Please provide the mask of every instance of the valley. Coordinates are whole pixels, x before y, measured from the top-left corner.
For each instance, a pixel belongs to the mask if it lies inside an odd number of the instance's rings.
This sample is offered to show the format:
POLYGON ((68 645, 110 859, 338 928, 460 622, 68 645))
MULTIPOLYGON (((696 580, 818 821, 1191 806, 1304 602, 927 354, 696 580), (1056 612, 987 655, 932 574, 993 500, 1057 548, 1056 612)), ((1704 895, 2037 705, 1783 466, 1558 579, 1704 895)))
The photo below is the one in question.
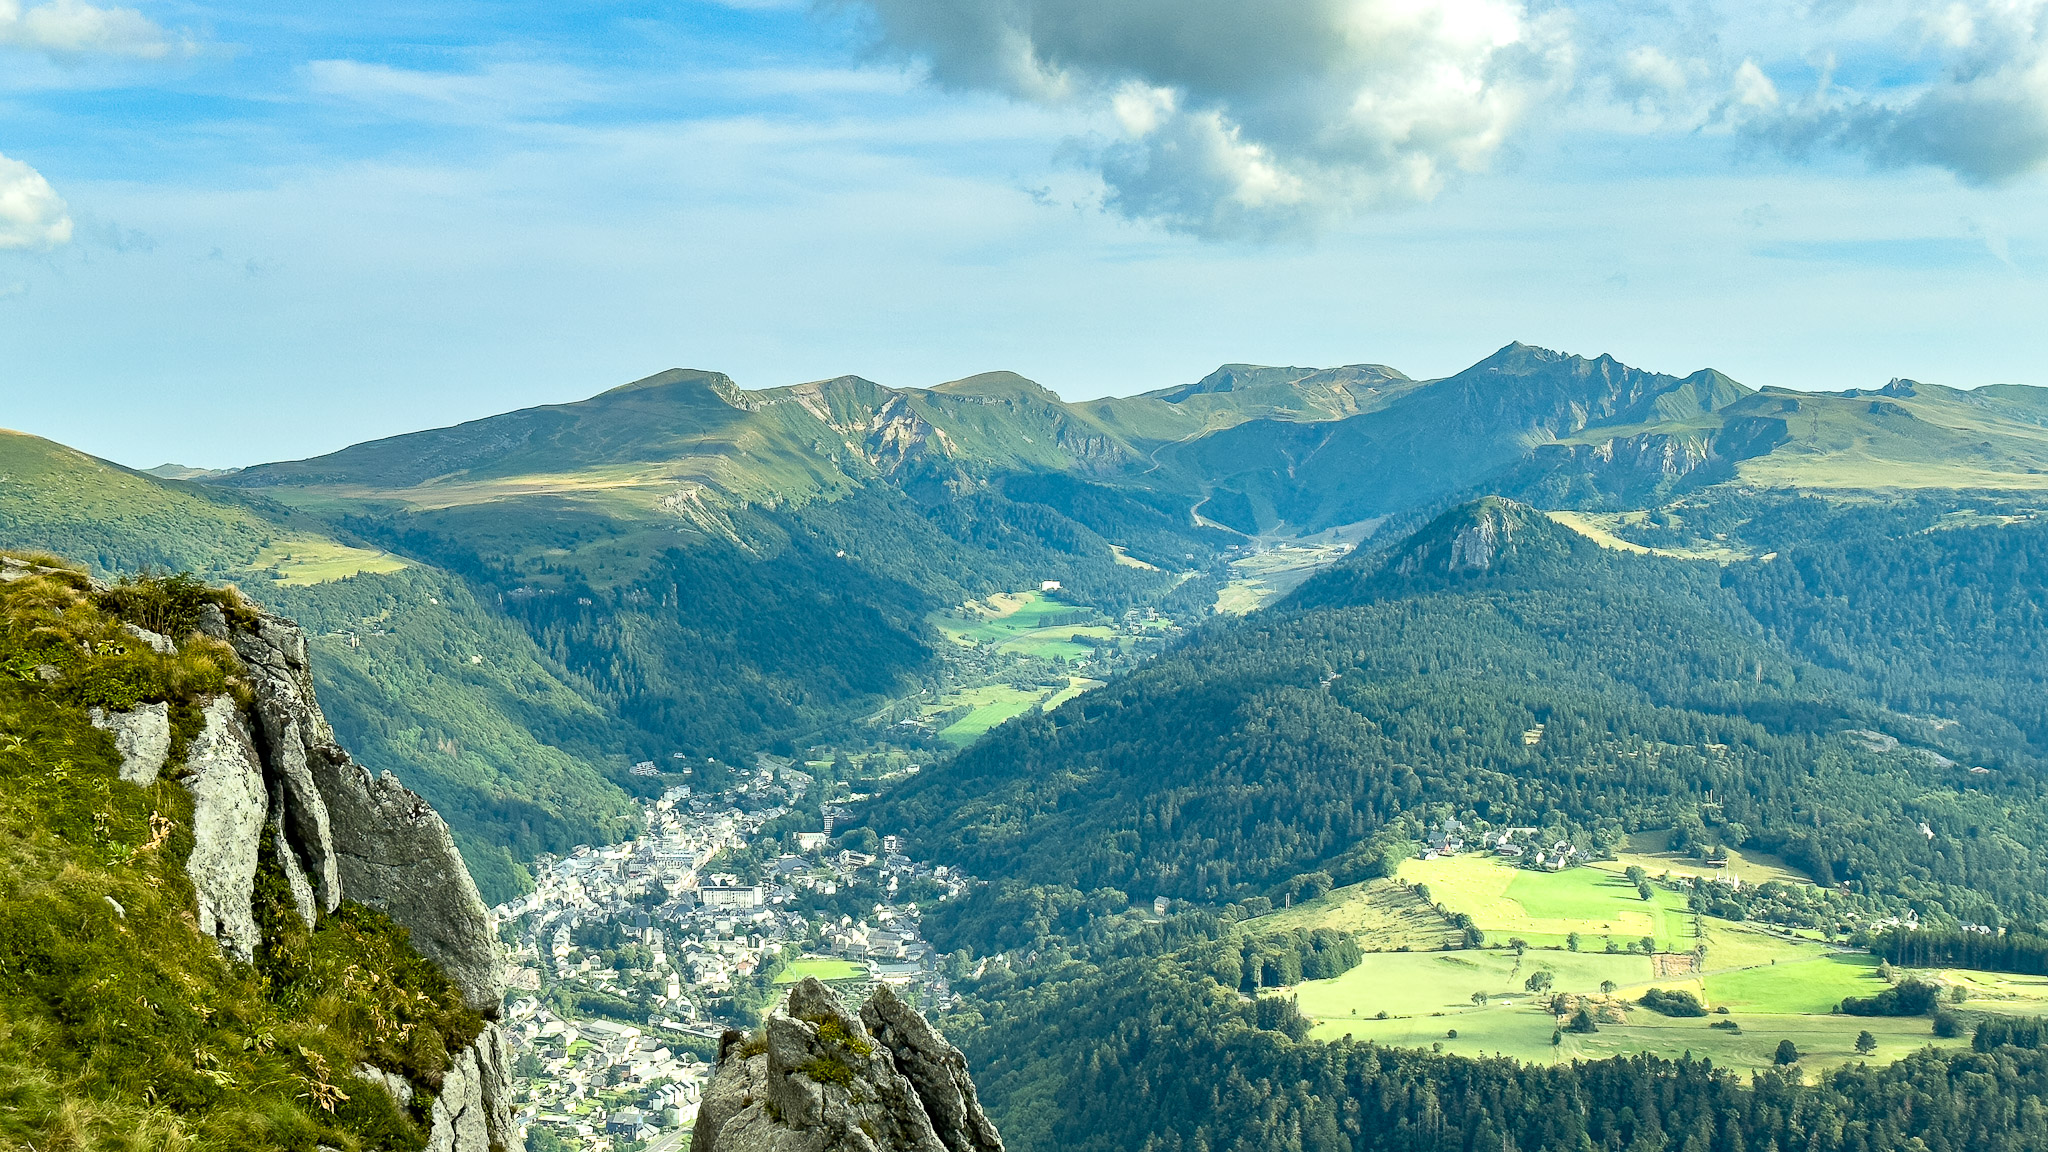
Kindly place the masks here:
POLYGON ((0 436, 0 525, 9 546, 75 554, 102 576, 184 570, 227 581, 304 626, 319 694, 338 741, 431 800, 501 925, 513 983, 503 1014, 528 1146, 610 1152, 680 1145, 728 1027, 747 1029, 800 978, 896 989, 962 1047, 1004 1136, 1018 1149, 1267 1146, 1352 1120, 1369 1084, 1401 1085, 1377 1107, 1422 1123, 1420 1086, 1462 1081, 1469 1123, 1506 1125, 1499 1085, 1542 1082, 1562 1098, 1605 1076, 1701 1094, 1782 1091, 1853 1113, 1866 1075, 1917 1087, 1977 1061, 2013 1077, 2041 1052, 1996 1030, 2048 1014, 2039 973, 1879 964, 1885 932, 1949 933, 2028 945, 2048 917, 2048 547, 2038 489, 2048 442, 2035 389, 1958 391, 1908 381, 1830 396, 1752 390, 1712 370, 1674 377, 1517 344, 1439 381, 1366 364, 1326 370, 1229 365, 1185 387, 1076 404, 1008 372, 906 389, 850 378, 752 390, 714 372, 672 370, 592 397, 226 473, 143 474, 25 435, 0 436))

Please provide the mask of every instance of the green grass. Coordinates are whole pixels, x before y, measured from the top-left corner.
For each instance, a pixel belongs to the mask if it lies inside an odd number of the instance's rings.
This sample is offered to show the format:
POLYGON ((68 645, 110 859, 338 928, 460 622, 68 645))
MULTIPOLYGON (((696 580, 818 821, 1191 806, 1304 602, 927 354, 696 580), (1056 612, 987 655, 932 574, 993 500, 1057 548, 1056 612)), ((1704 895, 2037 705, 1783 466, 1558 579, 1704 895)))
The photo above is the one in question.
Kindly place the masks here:
POLYGON ((118 647, 122 633, 108 605, 147 602, 147 596, 94 596, 81 575, 55 574, 0 583, 0 665, 12 670, 22 657, 58 667, 58 677, 0 675, 0 963, 0 1148, 73 1149, 416 1149, 424 1146, 425 1099, 409 1114, 351 1072, 364 1061, 434 1084, 483 1025, 441 973, 410 950, 405 932, 382 915, 349 903, 308 931, 292 910, 283 874, 266 853, 257 876, 255 909, 264 937, 253 965, 234 964, 192 926, 197 907, 183 864, 193 850, 191 797, 173 777, 200 698, 231 689, 240 668, 227 646, 186 634, 176 655, 118 647), (128 695, 171 703, 175 737, 171 775, 147 788, 121 781, 111 738, 88 724, 86 705, 128 695), (72 654, 53 661, 53 643, 72 654))
POLYGON ((1770 881, 1809 886, 1813 881, 1777 857, 1761 853, 1728 849, 1726 867, 1712 867, 1689 855, 1670 851, 1671 830, 1631 834, 1628 849, 1616 853, 1616 860, 1597 863, 1593 866, 1619 872, 1632 865, 1641 867, 1653 877, 1668 873, 1677 876, 1704 876, 1731 875, 1747 884, 1758 884, 1770 881))
POLYGON ((778 985, 792 984, 812 976, 825 982, 856 980, 866 979, 869 974, 865 966, 841 959, 807 957, 790 963, 775 979, 774 983, 778 985))
POLYGON ((960 747, 970 744, 990 729, 1029 710, 1052 693, 1045 689, 1023 690, 1004 685, 986 685, 949 693, 938 706, 943 709, 972 704, 974 711, 937 733, 941 739, 960 747))
POLYGON ((992 647, 998 650, 1049 659, 1056 656, 1071 660, 1089 656, 1090 646, 1073 643, 1069 638, 1078 634, 1100 640, 1116 639, 1116 629, 1103 624, 1048 623, 1084 610, 1099 620, 1101 616, 1035 591, 998 594, 933 617, 933 622, 953 643, 992 647))
POLYGON ((1334 889, 1321 896, 1243 923, 1246 930, 1258 933, 1296 929, 1328 928, 1352 934, 1367 952, 1390 952, 1404 946, 1423 952, 1442 948, 1453 937, 1450 925, 1408 888, 1392 880, 1380 879, 1334 889))
POLYGON ((399 571, 409 566, 406 561, 383 551, 351 547, 330 539, 301 535, 294 535, 271 543, 261 550, 251 567, 260 570, 275 570, 280 583, 292 586, 306 586, 324 583, 364 573, 386 573, 399 571))
POLYGON ((1733 1011, 1827 1014, 1846 996, 1869 996, 1887 986, 1877 975, 1877 960, 1861 953, 1835 953, 1814 958, 1723 972, 1710 972, 1704 980, 1709 1005, 1729 1007, 1733 1011))
POLYGON ((1552 972, 1552 992, 1596 993, 1604 979, 1623 986, 1648 986, 1653 973, 1649 957, 1541 950, 1532 950, 1519 957, 1511 950, 1478 949, 1431 952, 1369 953, 1358 966, 1335 979, 1305 982, 1296 988, 1299 1011, 1313 1019, 1345 1021, 1372 1017, 1384 1010, 1392 1016, 1429 1016, 1434 1013, 1467 1013, 1476 1011, 1470 996, 1482 992, 1494 998, 1533 1003, 1536 995, 1525 990, 1524 983, 1538 970, 1552 972))
POLYGON ((1553 873, 1517 868, 1489 856, 1467 855, 1430 861, 1411 859, 1402 863, 1401 878, 1428 885, 1433 900, 1452 911, 1467 913, 1492 941, 1519 936, 1534 945, 1563 945, 1571 932, 1580 934, 1582 950, 1602 951, 1610 940, 1619 948, 1647 936, 1654 937, 1660 951, 1687 952, 1698 942, 1681 893, 1655 886, 1651 900, 1645 902, 1623 877, 1601 869, 1581 867, 1553 873))

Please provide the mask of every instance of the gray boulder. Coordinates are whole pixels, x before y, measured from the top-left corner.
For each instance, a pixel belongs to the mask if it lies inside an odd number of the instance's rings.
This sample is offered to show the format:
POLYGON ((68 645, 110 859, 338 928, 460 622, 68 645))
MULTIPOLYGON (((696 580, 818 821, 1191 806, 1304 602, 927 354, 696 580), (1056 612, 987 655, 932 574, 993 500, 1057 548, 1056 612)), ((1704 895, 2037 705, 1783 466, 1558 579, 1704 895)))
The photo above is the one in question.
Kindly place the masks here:
POLYGON ((327 802, 340 885, 349 898, 382 911, 410 931, 413 948, 444 970, 471 1008, 495 1019, 499 1014, 504 993, 505 969, 494 922, 455 846, 447 825, 431 807, 388 772, 374 778, 337 746, 330 744, 317 748, 311 759, 312 774, 327 802))
POLYGON ((729 1032, 717 1068, 701 1102, 692 1145, 694 1152, 943 1152, 954 1150, 1001 1152, 1001 1140, 981 1113, 960 1055, 926 1026, 919 1032, 900 1016, 910 1010, 886 992, 886 1003, 854 1017, 822 983, 808 978, 793 989, 783 1007, 769 1017, 760 1035, 749 1042, 729 1032), (930 1097, 905 1070, 902 1054, 917 1062, 934 1087, 930 1097), (880 1022, 886 1034, 871 1032, 865 1019, 880 1022))
POLYGON ((171 732, 167 703, 145 703, 130 711, 110 713, 96 706, 89 711, 89 718, 93 726, 112 733, 116 749, 122 759, 119 774, 121 779, 145 787, 155 784, 168 758, 171 745, 171 732))
POLYGON ((520 1146, 504 1089, 507 1082, 503 1038, 494 1024, 490 1026, 458 1057, 453 1067, 445 1074, 441 1091, 431 1105, 427 1152, 487 1152, 520 1146))
POLYGON ((252 912, 253 887, 268 804, 260 761, 250 729, 232 696, 219 696, 204 707, 205 727, 188 748, 184 784, 194 799, 193 829, 195 845, 185 867, 196 892, 199 924, 241 962, 251 962, 258 935, 252 912))
POLYGON ((913 1085, 938 1137, 949 1152, 1004 1152, 1001 1138, 979 1105, 977 1092, 963 1055, 918 1013, 884 985, 878 985, 859 1013, 870 1034, 893 1054, 896 1065, 913 1085))

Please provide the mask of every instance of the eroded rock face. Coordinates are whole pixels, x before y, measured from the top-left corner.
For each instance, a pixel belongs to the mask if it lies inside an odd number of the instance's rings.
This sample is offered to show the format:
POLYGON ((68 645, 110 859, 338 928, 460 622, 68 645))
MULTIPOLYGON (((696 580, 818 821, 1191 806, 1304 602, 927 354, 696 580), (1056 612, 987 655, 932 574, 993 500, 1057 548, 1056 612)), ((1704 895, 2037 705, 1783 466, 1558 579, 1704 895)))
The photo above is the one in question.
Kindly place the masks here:
POLYGON ((233 697, 215 697, 204 709, 205 727, 187 750, 185 786, 194 798, 193 832, 196 844, 185 866, 197 896, 199 924, 241 962, 251 962, 258 935, 252 912, 253 887, 268 804, 261 763, 251 731, 233 697))
POLYGON ((1002 1142, 980 1108, 962 1056, 894 995, 880 989, 856 1018, 816 979, 806 979, 792 990, 784 1006, 769 1017, 761 1036, 750 1042, 729 1032, 715 1074, 701 1103, 691 1148, 704 1152, 1001 1152, 1002 1142))
POLYGON ((981 1108, 964 1056, 919 1014, 884 985, 879 985, 859 1013, 869 1033, 893 1054, 897 1066, 914 1087, 941 1143, 951 1152, 1004 1152, 1001 1138, 981 1108))
POLYGON ((504 992, 504 968, 493 921, 442 819, 426 802, 387 773, 375 778, 338 746, 314 694, 305 638, 295 623, 265 613, 253 628, 231 626, 217 609, 203 620, 201 629, 229 641, 251 676, 275 823, 289 881, 296 870, 320 911, 333 911, 344 896, 384 912, 410 931, 413 947, 444 970, 472 1008, 496 1019, 504 992))
MULTIPOLYGON (((186 865, 198 892, 201 925, 233 956, 248 963, 258 939, 250 905, 261 846, 268 844, 283 872, 299 916, 310 928, 345 897, 382 911, 409 931, 413 948, 443 970, 471 1008, 495 1020, 503 997, 503 967, 494 922, 438 813, 387 773, 375 779, 338 746, 315 698, 304 634, 289 621, 262 613, 252 628, 233 625, 218 606, 208 604, 199 630, 232 645, 251 679, 255 703, 247 711, 225 695, 207 704, 205 729, 187 751, 185 784, 195 796, 195 850, 186 865)), ((523 1147, 505 1092, 509 1079, 502 1035, 491 1024, 458 1056, 431 1105, 429 1148, 437 1152, 519 1152, 523 1147)), ((367 1065, 357 1073, 405 1104, 419 1087, 367 1065)), ((106 725, 123 739, 115 725, 135 722, 109 717, 106 725)))
POLYGON ((473 1009, 496 1019, 503 998, 505 973, 493 919, 455 847, 447 825, 424 800, 404 787, 388 772, 374 778, 337 746, 328 743, 312 756, 312 773, 328 801, 340 885, 348 897, 385 912, 410 931, 413 948, 443 969, 473 1009))
POLYGON ((121 779, 145 787, 156 782, 169 756, 171 741, 168 703, 145 703, 130 711, 110 713, 96 706, 89 711, 89 718, 93 726, 111 733, 122 762, 119 773, 121 779))
POLYGON ((432 1104, 427 1152, 488 1152, 518 1146, 504 1087, 507 1081, 503 1040, 495 1024, 486 1028, 445 1075, 441 1092, 432 1104))

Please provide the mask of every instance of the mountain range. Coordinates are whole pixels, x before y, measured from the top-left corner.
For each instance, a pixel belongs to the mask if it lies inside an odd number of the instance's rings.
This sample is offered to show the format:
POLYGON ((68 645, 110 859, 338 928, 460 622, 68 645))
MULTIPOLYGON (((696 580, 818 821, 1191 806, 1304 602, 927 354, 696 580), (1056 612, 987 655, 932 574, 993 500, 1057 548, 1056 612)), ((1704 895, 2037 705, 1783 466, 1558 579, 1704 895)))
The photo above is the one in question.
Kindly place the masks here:
POLYGON ((752 391, 713 371, 670 370, 591 397, 360 444, 320 457, 217 472, 164 466, 144 474, 19 432, 0 435, 0 526, 11 546, 51 548, 111 573, 154 567, 229 579, 305 623, 323 657, 322 691, 338 729, 366 758, 395 766, 446 814, 486 893, 500 899, 523 886, 522 859, 617 834, 645 780, 626 766, 678 754, 731 761, 832 737, 889 702, 936 685, 951 648, 927 619, 976 598, 1059 580, 1064 598, 1113 613, 1148 604, 1197 621, 1236 556, 1290 536, 1421 521, 1470 493, 1493 492, 1597 517, 1665 510, 1641 531, 1676 533, 1669 511, 1697 492, 1776 490, 1847 493, 1980 489, 2027 493, 2048 484, 2048 390, 2011 386, 1964 391, 1907 381, 1831 395, 1748 388, 1711 369, 1676 377, 1514 343, 1460 373, 1425 381, 1373 363, 1327 369, 1225 365, 1197 382, 1140 395, 1072 403, 1018 375, 996 371, 928 388, 894 388, 851 377, 752 391))

